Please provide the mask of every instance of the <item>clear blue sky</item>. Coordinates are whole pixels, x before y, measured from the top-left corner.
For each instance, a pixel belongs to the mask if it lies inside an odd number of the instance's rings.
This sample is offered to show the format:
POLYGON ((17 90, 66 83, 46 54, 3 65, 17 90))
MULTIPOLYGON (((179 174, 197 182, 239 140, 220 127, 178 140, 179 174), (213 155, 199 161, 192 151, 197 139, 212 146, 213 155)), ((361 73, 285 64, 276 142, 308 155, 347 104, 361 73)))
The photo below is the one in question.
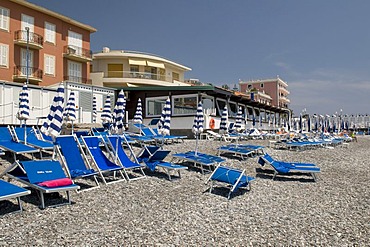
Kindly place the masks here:
POLYGON ((232 86, 240 80, 275 78, 278 75, 289 84, 291 107, 296 114, 306 108, 309 113, 332 114, 343 109, 343 113, 352 114, 361 114, 370 113, 370 1, 366 0, 300 0, 235 0, 231 1, 211 0, 109 0, 105 1, 89 0, 28 0, 31 2, 95 27, 98 31, 91 36, 91 48, 94 52, 99 51, 105 46, 115 49, 140 51, 152 53, 192 68, 192 71, 186 74, 186 78, 195 78, 218 85, 227 84, 232 86))

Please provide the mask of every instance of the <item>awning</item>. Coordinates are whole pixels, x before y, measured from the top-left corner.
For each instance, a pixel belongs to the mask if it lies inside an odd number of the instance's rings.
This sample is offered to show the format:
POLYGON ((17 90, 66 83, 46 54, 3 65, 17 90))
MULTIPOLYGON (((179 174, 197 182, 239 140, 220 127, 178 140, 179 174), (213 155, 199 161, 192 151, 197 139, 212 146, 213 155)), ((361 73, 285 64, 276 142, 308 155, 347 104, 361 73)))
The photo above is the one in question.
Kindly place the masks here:
POLYGON ((147 61, 147 65, 151 67, 155 67, 165 69, 165 67, 164 63, 160 63, 151 61, 147 61))
POLYGON ((146 66, 146 62, 147 61, 143 60, 129 59, 129 64, 132 65, 139 65, 146 66))

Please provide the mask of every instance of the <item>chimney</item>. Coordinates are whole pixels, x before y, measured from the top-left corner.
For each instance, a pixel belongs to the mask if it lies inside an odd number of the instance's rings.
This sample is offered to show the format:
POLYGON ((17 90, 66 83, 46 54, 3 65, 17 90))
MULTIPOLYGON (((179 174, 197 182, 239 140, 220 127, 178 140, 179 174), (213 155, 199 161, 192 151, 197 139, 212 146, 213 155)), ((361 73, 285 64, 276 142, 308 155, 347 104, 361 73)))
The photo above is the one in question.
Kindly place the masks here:
POLYGON ((103 51, 101 52, 105 53, 109 53, 110 51, 109 47, 103 47, 103 51))

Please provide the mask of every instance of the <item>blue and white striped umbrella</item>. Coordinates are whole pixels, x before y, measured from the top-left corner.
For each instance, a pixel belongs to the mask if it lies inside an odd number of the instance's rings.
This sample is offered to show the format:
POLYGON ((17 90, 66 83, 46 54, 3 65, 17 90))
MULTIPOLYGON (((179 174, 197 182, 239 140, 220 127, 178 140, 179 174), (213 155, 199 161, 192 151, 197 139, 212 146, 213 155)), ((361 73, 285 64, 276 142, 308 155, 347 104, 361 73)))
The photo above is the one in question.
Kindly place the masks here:
POLYGON ((66 120, 74 122, 76 119, 75 101, 75 93, 72 91, 71 90, 67 103, 64 114, 66 120))
POLYGON ((101 119, 103 123, 108 123, 112 122, 111 105, 110 95, 107 95, 107 96, 104 106, 103 111, 101 115, 101 119))
POLYGON ((164 108, 163 108, 160 120, 158 124, 158 130, 160 134, 164 135, 168 135, 170 134, 170 130, 171 112, 171 108, 170 99, 169 96, 165 103, 164 108))
POLYGON ((204 122, 204 118, 202 104, 200 101, 198 104, 196 115, 194 119, 192 130, 192 132, 196 135, 198 135, 203 132, 204 127, 203 126, 204 122))
POLYGON ((228 128, 227 130, 228 115, 228 111, 227 106, 225 106, 223 111, 222 113, 220 125, 220 133, 225 134, 227 134, 228 128))
POLYGON ((243 121, 243 116, 242 109, 240 106, 239 109, 237 113, 236 120, 235 128, 239 131, 241 130, 243 121))
POLYGON ((121 90, 118 96, 115 107, 114 106, 113 119, 113 132, 116 134, 122 134, 124 130, 123 122, 126 104, 126 100, 125 95, 123 90, 121 90))
POLYGON ((17 115, 17 118, 20 120, 24 120, 24 121, 28 120, 30 116, 29 97, 28 87, 26 83, 25 83, 22 88, 19 95, 19 111, 17 115))
POLYGON ((97 112, 97 103, 96 98, 97 97, 93 96, 93 101, 92 105, 93 109, 92 114, 93 118, 93 122, 96 122, 97 112))
POLYGON ((50 108, 50 112, 46 120, 41 128, 41 130, 45 135, 54 137, 54 138, 58 136, 61 130, 63 120, 64 100, 64 86, 62 82, 58 87, 57 91, 57 95, 54 97, 53 102, 50 108))
POLYGON ((143 120, 142 111, 142 105, 141 100, 139 97, 136 110, 133 121, 137 123, 142 124, 143 120))

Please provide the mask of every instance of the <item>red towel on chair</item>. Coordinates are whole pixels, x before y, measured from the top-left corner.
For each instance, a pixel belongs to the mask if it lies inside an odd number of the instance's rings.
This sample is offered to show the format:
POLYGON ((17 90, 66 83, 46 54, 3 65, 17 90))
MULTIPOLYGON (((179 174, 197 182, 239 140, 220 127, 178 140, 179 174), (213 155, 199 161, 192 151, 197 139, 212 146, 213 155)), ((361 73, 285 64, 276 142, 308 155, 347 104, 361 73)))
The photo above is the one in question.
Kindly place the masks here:
POLYGON ((40 186, 48 187, 51 188, 56 187, 67 186, 73 184, 72 180, 68 178, 60 178, 62 179, 58 179, 46 181, 37 184, 40 186))

